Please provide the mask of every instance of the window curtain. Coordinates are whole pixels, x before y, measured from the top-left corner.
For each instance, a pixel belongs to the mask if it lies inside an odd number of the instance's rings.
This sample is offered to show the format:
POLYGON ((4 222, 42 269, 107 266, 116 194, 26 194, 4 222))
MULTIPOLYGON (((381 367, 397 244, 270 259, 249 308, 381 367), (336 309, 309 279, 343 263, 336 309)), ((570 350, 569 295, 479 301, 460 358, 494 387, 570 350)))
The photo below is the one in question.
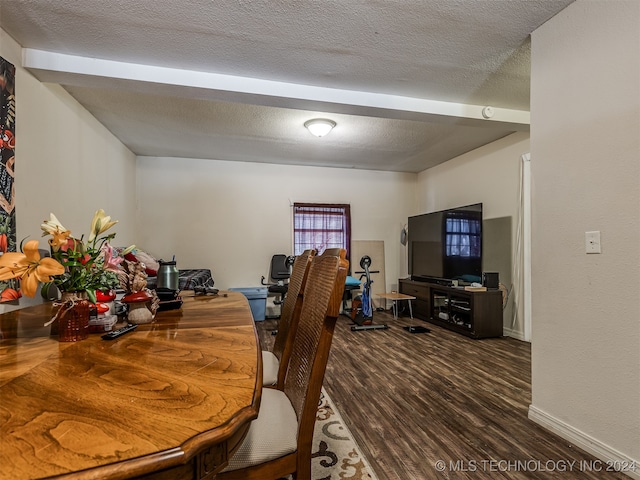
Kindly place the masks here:
POLYGON ((294 255, 298 255, 307 249, 315 249, 320 255, 326 248, 344 248, 347 252, 347 260, 350 256, 350 242, 351 232, 350 205, 344 204, 326 204, 294 203, 294 255))

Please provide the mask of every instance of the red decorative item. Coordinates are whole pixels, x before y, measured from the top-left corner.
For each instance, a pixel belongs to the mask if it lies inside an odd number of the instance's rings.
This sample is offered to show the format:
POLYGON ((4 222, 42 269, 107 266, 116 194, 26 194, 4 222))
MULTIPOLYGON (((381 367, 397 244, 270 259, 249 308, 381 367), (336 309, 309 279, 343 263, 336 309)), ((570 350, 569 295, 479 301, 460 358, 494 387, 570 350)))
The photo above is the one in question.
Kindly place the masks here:
POLYGON ((154 277, 152 276, 157 276, 157 270, 152 269, 148 267, 145 268, 145 273, 149 276, 154 277))
POLYGON ((99 302, 95 304, 95 305, 98 314, 102 314, 107 313, 110 309, 109 305, 105 303, 99 302))
POLYGON ((7 289, 3 290, 0 296, 0 302, 5 302, 17 300, 22 296, 20 291, 18 291, 12 288, 5 288, 7 289))
POLYGON ((139 324, 148 323, 152 322, 155 315, 155 311, 153 312, 149 309, 153 297, 144 291, 137 291, 124 296, 121 301, 128 304, 128 309, 127 318, 130 323, 139 324))
POLYGON ((115 292, 113 290, 103 291, 97 290, 96 293, 96 300, 99 302, 110 302, 114 300, 115 300, 116 296, 115 292))
POLYGON ((124 296, 121 301, 125 303, 132 303, 145 302, 150 300, 151 296, 146 293, 145 291, 141 290, 142 291, 133 292, 129 294, 124 296))
POLYGON ((124 258, 129 261, 133 262, 138 263, 138 261, 134 254, 132 253, 128 253, 124 255, 124 258))

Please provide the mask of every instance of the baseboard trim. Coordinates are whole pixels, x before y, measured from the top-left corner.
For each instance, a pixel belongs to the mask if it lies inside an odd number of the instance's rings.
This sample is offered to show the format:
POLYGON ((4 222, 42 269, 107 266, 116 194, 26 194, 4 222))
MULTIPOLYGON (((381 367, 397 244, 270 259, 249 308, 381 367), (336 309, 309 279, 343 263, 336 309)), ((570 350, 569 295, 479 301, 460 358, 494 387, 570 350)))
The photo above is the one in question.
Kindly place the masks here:
POLYGON ((503 332, 504 336, 508 336, 514 338, 518 340, 525 341, 524 333, 517 330, 513 330, 513 329, 507 327, 503 327, 503 332))
POLYGON ((625 474, 632 478, 640 480, 640 461, 631 458, 625 455, 611 447, 575 428, 563 422, 530 404, 528 415, 529 419, 550 431, 571 442, 580 448, 593 455, 604 463, 601 466, 603 470, 620 465, 624 468, 629 465, 635 465, 637 471, 624 471, 625 474))

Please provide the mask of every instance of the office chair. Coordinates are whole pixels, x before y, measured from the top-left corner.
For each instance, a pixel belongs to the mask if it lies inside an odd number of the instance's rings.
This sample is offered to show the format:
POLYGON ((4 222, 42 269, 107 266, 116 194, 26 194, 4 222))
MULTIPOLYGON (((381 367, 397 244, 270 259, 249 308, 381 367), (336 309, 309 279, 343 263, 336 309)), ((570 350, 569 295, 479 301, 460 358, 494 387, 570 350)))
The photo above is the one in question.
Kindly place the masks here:
MULTIPOLYGON (((282 305, 288 290, 288 283, 291 273, 291 268, 294 261, 294 257, 289 257, 283 254, 274 254, 271 260, 270 272, 269 276, 271 282, 265 282, 265 278, 263 275, 261 279, 261 284, 268 286, 268 293, 274 294, 277 296, 273 303, 276 305, 282 305)), ((280 317, 279 314, 275 319, 280 317)))

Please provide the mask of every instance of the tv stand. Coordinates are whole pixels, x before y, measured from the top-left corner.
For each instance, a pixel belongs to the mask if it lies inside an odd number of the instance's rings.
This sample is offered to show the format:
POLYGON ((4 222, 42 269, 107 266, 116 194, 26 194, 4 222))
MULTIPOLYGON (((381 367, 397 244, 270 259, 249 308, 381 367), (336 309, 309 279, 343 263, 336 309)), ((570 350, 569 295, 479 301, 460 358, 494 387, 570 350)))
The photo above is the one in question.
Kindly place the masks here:
POLYGON ((413 310, 414 316, 434 324, 476 339, 484 338, 499 337, 503 336, 502 292, 498 290, 476 291, 467 291, 462 287, 455 287, 408 279, 399 279, 399 292, 416 297, 413 310))
POLYGON ((414 281, 439 285, 446 286, 453 286, 453 282, 450 280, 442 278, 425 276, 416 276, 412 277, 412 281, 414 281))

